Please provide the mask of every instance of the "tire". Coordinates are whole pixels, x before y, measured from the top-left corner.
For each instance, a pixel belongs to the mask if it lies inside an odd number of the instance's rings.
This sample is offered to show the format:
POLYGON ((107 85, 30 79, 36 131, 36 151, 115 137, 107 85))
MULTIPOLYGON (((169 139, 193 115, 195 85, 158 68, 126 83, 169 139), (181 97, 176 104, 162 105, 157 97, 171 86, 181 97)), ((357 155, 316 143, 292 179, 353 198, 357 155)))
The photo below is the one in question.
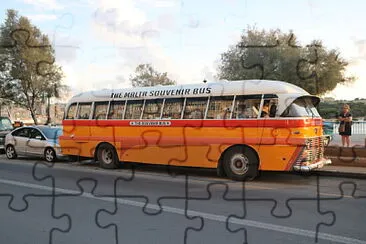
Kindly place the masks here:
POLYGON ((119 161, 118 156, 115 149, 112 145, 108 144, 103 144, 99 146, 97 150, 97 157, 101 168, 108 169, 115 169, 119 167, 119 161))
POLYGON ((44 159, 48 162, 55 162, 57 158, 56 159, 56 154, 54 149, 52 148, 46 148, 44 152, 44 159))
POLYGON ((253 180, 258 174, 258 170, 259 162, 254 150, 247 147, 241 146, 236 146, 225 152, 223 160, 223 164, 224 170, 226 174, 230 179, 235 180, 241 181, 248 180, 253 180))
POLYGON ((6 152, 5 152, 8 159, 16 159, 17 157, 17 155, 15 149, 12 145, 8 145, 6 148, 6 152))

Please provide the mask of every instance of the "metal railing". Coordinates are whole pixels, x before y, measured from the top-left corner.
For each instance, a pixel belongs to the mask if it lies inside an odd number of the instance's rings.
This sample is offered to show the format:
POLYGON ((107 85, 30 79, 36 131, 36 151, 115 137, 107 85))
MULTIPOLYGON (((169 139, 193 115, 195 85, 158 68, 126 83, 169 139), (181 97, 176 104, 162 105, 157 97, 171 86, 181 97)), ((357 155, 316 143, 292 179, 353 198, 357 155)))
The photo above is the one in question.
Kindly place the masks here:
MULTIPOLYGON (((366 121, 353 121, 352 124, 352 134, 366 135, 366 121)), ((333 126, 333 132, 334 134, 338 134, 339 122, 325 122, 328 124, 333 126)))

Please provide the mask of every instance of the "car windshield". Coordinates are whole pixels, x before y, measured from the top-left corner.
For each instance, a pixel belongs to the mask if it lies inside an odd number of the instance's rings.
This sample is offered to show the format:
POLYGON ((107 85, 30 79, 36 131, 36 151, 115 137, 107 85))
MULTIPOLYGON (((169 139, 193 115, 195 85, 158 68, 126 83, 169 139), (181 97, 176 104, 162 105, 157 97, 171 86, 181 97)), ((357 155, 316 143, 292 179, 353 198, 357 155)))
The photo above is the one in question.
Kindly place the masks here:
POLYGON ((44 134, 48 139, 58 139, 59 136, 62 135, 62 128, 56 127, 55 128, 49 127, 51 128, 47 127, 42 127, 40 128, 39 128, 44 134))
POLYGON ((285 110, 281 116, 282 117, 320 117, 320 116, 316 108, 313 103, 312 99, 309 97, 301 97, 299 98, 298 98, 285 110))
POLYGON ((13 129, 13 127, 10 120, 7 118, 0 118, 0 131, 8 131, 13 129))

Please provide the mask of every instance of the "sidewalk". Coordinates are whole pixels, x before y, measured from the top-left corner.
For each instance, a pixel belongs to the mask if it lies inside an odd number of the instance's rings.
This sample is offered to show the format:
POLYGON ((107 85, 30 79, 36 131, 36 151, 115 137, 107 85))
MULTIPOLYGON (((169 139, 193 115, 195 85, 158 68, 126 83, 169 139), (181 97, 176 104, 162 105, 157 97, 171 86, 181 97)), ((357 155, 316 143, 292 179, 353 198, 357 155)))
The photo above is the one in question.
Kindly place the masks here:
MULTIPOLYGON (((365 141, 366 135, 362 134, 357 134, 350 136, 350 147, 355 147, 353 146, 360 147, 365 147, 365 141)), ((329 145, 330 146, 342 146, 341 137, 341 136, 337 134, 333 134, 332 137, 333 138, 329 145)))
POLYGON ((337 134, 332 135, 333 138, 328 147, 335 147, 327 150, 338 151, 338 147, 341 151, 338 153, 336 153, 332 156, 326 156, 332 160, 332 164, 324 166, 323 168, 314 170, 314 173, 325 176, 343 177, 360 178, 366 179, 366 158, 363 151, 361 154, 359 150, 364 150, 361 148, 365 148, 365 141, 366 135, 362 134, 355 134, 350 137, 350 148, 343 148, 341 141, 341 136, 337 134), (357 155, 353 155, 350 152, 353 148, 357 155), (351 164, 353 166, 347 166, 347 164, 351 164))
POLYGON ((337 166, 327 165, 320 169, 317 169, 313 171, 316 174, 323 176, 346 177, 366 179, 366 167, 361 167, 341 166, 337 166))

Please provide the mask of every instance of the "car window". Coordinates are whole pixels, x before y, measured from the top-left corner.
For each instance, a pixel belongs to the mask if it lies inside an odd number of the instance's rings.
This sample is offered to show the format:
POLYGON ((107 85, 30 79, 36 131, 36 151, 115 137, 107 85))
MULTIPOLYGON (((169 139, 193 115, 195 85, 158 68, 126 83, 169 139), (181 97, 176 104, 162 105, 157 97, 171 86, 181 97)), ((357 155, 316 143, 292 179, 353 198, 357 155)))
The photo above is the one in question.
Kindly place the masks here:
POLYGON ((62 136, 63 131, 62 128, 53 128, 44 127, 40 128, 40 129, 48 139, 57 139, 61 134, 62 136))
POLYGON ((32 129, 30 134, 30 138, 35 139, 37 136, 43 138, 43 137, 40 131, 36 129, 32 129))
POLYGON ((17 130, 12 133, 13 136, 22 137, 29 137, 29 135, 30 129, 28 128, 23 128, 18 130, 17 130))

